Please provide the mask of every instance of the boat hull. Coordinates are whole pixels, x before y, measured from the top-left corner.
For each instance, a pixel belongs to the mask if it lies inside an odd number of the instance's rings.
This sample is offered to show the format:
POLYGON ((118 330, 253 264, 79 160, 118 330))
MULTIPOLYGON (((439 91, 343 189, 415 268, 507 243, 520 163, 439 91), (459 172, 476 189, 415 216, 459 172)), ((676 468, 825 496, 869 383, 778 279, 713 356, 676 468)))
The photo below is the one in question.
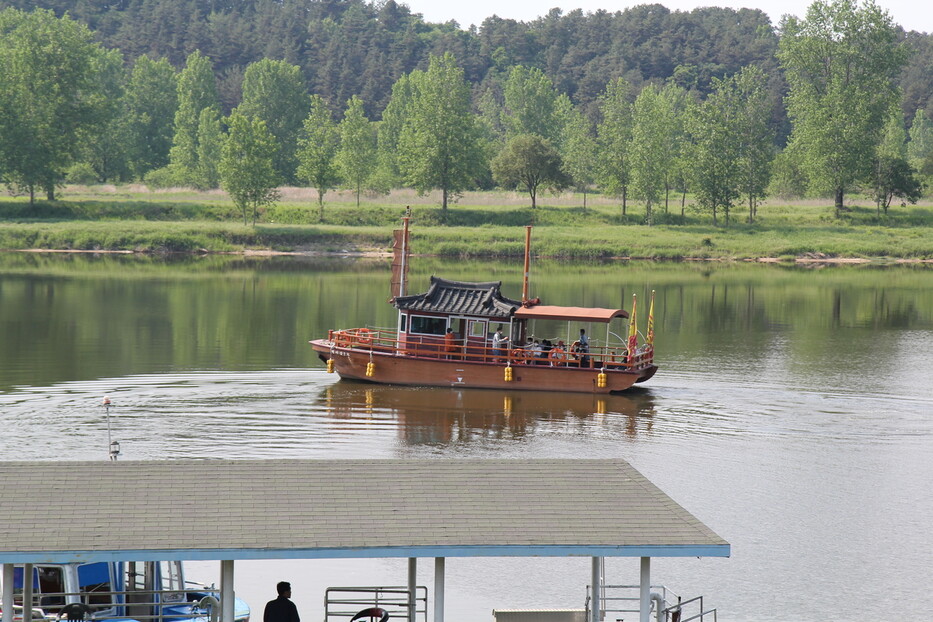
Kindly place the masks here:
POLYGON ((333 370, 342 378, 394 385, 452 387, 544 391, 577 392, 603 394, 624 391, 637 382, 644 382, 653 376, 658 367, 650 365, 637 369, 601 369, 564 366, 517 364, 511 366, 511 380, 507 380, 505 363, 477 362, 442 358, 412 357, 390 352, 372 351, 338 346, 332 341, 323 339, 309 342, 323 361, 333 360, 333 370), (606 373, 604 387, 599 384, 600 372, 606 373), (368 375, 369 362, 373 364, 368 375))

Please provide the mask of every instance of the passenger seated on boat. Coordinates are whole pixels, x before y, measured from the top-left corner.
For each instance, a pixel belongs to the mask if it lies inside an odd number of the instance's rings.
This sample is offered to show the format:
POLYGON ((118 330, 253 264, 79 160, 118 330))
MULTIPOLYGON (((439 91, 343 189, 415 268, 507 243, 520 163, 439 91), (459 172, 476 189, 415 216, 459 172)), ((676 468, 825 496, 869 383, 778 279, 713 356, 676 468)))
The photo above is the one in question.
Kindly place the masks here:
POLYGON ((564 347, 564 341, 559 341, 557 346, 551 349, 549 353, 550 366, 563 365, 567 364, 567 356, 564 347))
POLYGON ((541 360, 539 360, 543 358, 543 351, 541 343, 537 340, 534 341, 531 352, 533 357, 536 361, 532 361, 532 364, 541 364, 541 360))
POLYGON ((579 366, 584 367, 590 367, 589 346, 589 340, 585 333, 585 329, 580 329, 580 338, 571 345, 571 351, 575 354, 575 358, 579 359, 579 366))

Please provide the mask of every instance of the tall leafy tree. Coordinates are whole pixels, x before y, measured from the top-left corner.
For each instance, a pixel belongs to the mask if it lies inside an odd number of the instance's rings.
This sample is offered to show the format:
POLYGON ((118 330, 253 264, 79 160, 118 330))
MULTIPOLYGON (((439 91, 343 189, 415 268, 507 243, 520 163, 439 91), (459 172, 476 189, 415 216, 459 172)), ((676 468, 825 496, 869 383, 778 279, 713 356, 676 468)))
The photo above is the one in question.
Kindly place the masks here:
POLYGON ((599 100, 599 107, 602 119, 597 128, 600 157, 598 164, 600 175, 600 185, 608 194, 622 198, 622 215, 626 214, 627 193, 631 180, 631 163, 629 151, 632 134, 632 107, 629 97, 629 84, 622 77, 608 83, 605 91, 599 100))
POLYGON ((178 101, 177 74, 167 59, 153 60, 144 55, 138 58, 134 64, 126 86, 123 102, 123 115, 128 131, 127 165, 133 176, 140 180, 148 171, 166 166, 172 142, 174 119, 178 101))
POLYGON ((726 80, 713 80, 713 91, 706 100, 696 107, 687 128, 693 141, 691 177, 697 202, 700 208, 711 212, 715 225, 720 210, 724 211, 727 225, 731 209, 739 196, 741 142, 738 133, 738 120, 743 101, 736 87, 734 77, 726 80))
POLYGON ((670 190, 676 188, 681 192, 680 211, 681 216, 685 215, 686 198, 690 182, 690 161, 693 145, 687 130, 687 125, 692 117, 696 102, 692 94, 677 84, 669 83, 662 91, 662 96, 669 101, 674 113, 672 121, 673 127, 671 134, 673 143, 671 164, 665 185, 665 209, 668 210, 668 199, 670 190))
POLYGON ((921 108, 916 111, 909 133, 909 142, 907 146, 907 153, 909 161, 915 169, 920 169, 923 163, 933 152, 933 122, 927 116, 925 110, 921 108))
POLYGON ((503 150, 493 159, 491 166, 494 179, 501 187, 512 188, 518 187, 526 191, 530 196, 532 209, 536 209, 536 199, 539 188, 547 188, 553 190, 559 190, 566 187, 571 181, 563 170, 560 155, 548 140, 534 134, 523 134, 510 139, 503 150))
POLYGON ((899 104, 890 110, 875 156, 872 183, 873 197, 876 203, 876 210, 879 214, 882 209, 886 215, 893 198, 897 197, 914 204, 920 198, 922 186, 916 176, 916 172, 909 162, 907 155, 907 133, 904 126, 904 117, 899 104))
POLYGON ((770 99, 767 87, 767 78, 759 67, 749 66, 742 69, 733 79, 738 98, 739 106, 736 119, 736 131, 739 138, 739 190, 748 202, 748 221, 753 222, 756 216, 758 202, 766 196, 771 174, 771 164, 774 158, 774 134, 770 127, 771 110, 770 99))
POLYGON ((405 181, 421 193, 436 187, 442 192, 442 209, 446 211, 450 197, 468 188, 480 173, 484 155, 476 122, 471 109, 470 89, 464 79, 463 70, 457 66, 453 56, 449 52, 443 56, 432 57, 428 71, 412 77, 413 96, 411 110, 399 136, 399 165, 405 181))
POLYGON ((403 75, 393 84, 391 97, 382 114, 382 119, 377 128, 377 168, 371 185, 378 190, 387 192, 402 183, 402 177, 399 169, 398 154, 399 137, 406 120, 411 112, 413 99, 413 84, 423 72, 417 70, 410 75, 403 75))
POLYGON ((564 170, 576 190, 583 193, 583 208, 586 209, 587 193, 596 178, 596 169, 594 165, 597 160, 598 149, 592 127, 589 121, 581 111, 574 107, 567 96, 562 96, 558 102, 558 114, 563 118, 561 137, 559 148, 564 170))
POLYGON ((197 136, 197 165, 195 181, 196 187, 207 190, 216 188, 220 185, 219 167, 224 139, 220 112, 217 107, 211 106, 204 109, 200 112, 197 136))
POLYGON ((337 162, 343 181, 355 191, 357 207, 360 205, 360 196, 364 184, 372 174, 376 166, 376 136, 372 125, 364 111, 362 100, 358 96, 354 96, 348 100, 343 120, 339 123, 340 145, 337 155, 337 162))
POLYGON ((224 143, 218 169, 222 186, 242 213, 245 225, 251 221, 255 226, 259 210, 263 207, 275 203, 279 197, 277 187, 280 181, 274 167, 274 159, 276 152, 276 145, 274 139, 262 120, 251 118, 234 109, 227 121, 229 131, 224 143))
POLYGON ((630 157, 633 189, 637 195, 645 201, 647 222, 652 222, 652 208, 666 190, 671 173, 675 154, 675 113, 672 100, 663 96, 660 88, 650 85, 644 88, 635 100, 633 107, 632 136, 630 147, 630 157))
POLYGON ((289 182, 294 181, 297 167, 296 153, 298 136, 308 112, 308 97, 304 79, 300 67, 281 60, 263 59, 248 66, 243 77, 241 102, 238 107, 242 113, 265 121, 278 146, 275 162, 276 169, 281 178, 289 182))
POLYGON ((558 94, 549 78, 540 69, 533 67, 527 68, 519 65, 512 68, 504 86, 504 103, 503 121, 509 137, 526 134, 534 134, 555 142, 559 141, 561 129, 556 111, 558 94))
POLYGON ((105 73, 112 67, 107 52, 97 43, 88 28, 66 16, 58 19, 51 11, 37 9, 29 13, 10 8, 0 11, 0 143, 0 170, 4 170, 8 180, 26 189, 32 203, 36 189, 44 190, 50 200, 54 199, 56 185, 80 149, 80 136, 103 126, 112 112, 105 73))
POLYGON ((898 98, 897 79, 906 61, 906 52, 889 14, 870 0, 860 6, 855 0, 818 0, 810 5, 804 20, 788 15, 782 22, 779 56, 791 89, 785 103, 793 123, 791 143, 797 144, 816 187, 833 193, 836 216, 843 208, 845 193, 859 181, 869 176, 877 143, 888 111, 898 98))
POLYGON ((80 153, 77 157, 94 171, 95 179, 99 181, 114 180, 118 181, 128 179, 130 174, 127 164, 127 159, 130 141, 129 129, 126 117, 121 113, 124 95, 124 85, 126 77, 122 55, 116 50, 109 50, 96 60, 101 89, 98 94, 100 109, 106 112, 106 119, 101 123, 79 129, 76 133, 80 153))
POLYGON ((336 158, 340 143, 339 131, 324 100, 318 95, 312 95, 311 99, 310 114, 304 121, 302 134, 299 139, 297 157, 299 161, 297 176, 317 189, 319 212, 319 220, 324 221, 324 207, 323 198, 327 190, 334 188, 339 183, 340 179, 336 158))
POLYGON ((175 114, 173 142, 169 156, 171 173, 177 183, 185 185, 197 185, 199 181, 198 154, 198 130, 203 109, 212 107, 219 108, 216 84, 211 61, 196 50, 188 56, 185 67, 181 72, 178 79, 178 106, 175 114))

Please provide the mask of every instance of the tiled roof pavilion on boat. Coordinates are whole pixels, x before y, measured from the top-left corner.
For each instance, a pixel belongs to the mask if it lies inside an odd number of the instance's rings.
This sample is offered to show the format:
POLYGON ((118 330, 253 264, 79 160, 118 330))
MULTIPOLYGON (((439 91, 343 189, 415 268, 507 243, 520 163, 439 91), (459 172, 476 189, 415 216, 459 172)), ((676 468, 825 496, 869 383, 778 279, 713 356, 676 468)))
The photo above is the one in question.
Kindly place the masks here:
POLYGON ((465 315, 508 320, 522 305, 521 301, 506 298, 500 293, 501 282, 470 282, 454 281, 432 276, 430 286, 427 292, 421 294, 397 297, 393 303, 401 311, 412 311, 434 313, 449 315, 465 315))

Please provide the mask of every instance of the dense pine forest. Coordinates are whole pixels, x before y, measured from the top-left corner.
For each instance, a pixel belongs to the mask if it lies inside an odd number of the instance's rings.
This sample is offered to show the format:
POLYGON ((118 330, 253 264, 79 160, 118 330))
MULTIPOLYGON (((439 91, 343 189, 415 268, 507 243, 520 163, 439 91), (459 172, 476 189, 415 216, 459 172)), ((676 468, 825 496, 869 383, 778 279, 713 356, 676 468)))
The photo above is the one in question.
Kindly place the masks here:
POLYGON ((395 0, 0 0, 0 64, 0 180, 13 189, 44 190, 51 199, 61 181, 146 181, 152 185, 223 186, 247 214, 274 200, 276 184, 303 184, 318 189, 323 219, 323 194, 333 187, 382 192, 394 187, 441 188, 445 210, 448 197, 468 188, 516 187, 529 193, 533 207, 539 188, 598 189, 625 202, 634 199, 669 209, 679 199, 682 215, 687 197, 714 215, 745 201, 752 221, 757 201, 772 192, 834 196, 838 215, 845 193, 866 191, 885 212, 893 200, 916 201, 933 169, 933 35, 905 30, 871 2, 816 0, 822 12, 776 25, 760 10, 707 7, 685 12, 650 3, 615 12, 552 11, 528 23, 491 16, 478 27, 428 23, 395 0), (842 33, 814 55, 820 18, 842 33), (58 39, 70 42, 58 56, 40 58, 41 42, 58 39))

